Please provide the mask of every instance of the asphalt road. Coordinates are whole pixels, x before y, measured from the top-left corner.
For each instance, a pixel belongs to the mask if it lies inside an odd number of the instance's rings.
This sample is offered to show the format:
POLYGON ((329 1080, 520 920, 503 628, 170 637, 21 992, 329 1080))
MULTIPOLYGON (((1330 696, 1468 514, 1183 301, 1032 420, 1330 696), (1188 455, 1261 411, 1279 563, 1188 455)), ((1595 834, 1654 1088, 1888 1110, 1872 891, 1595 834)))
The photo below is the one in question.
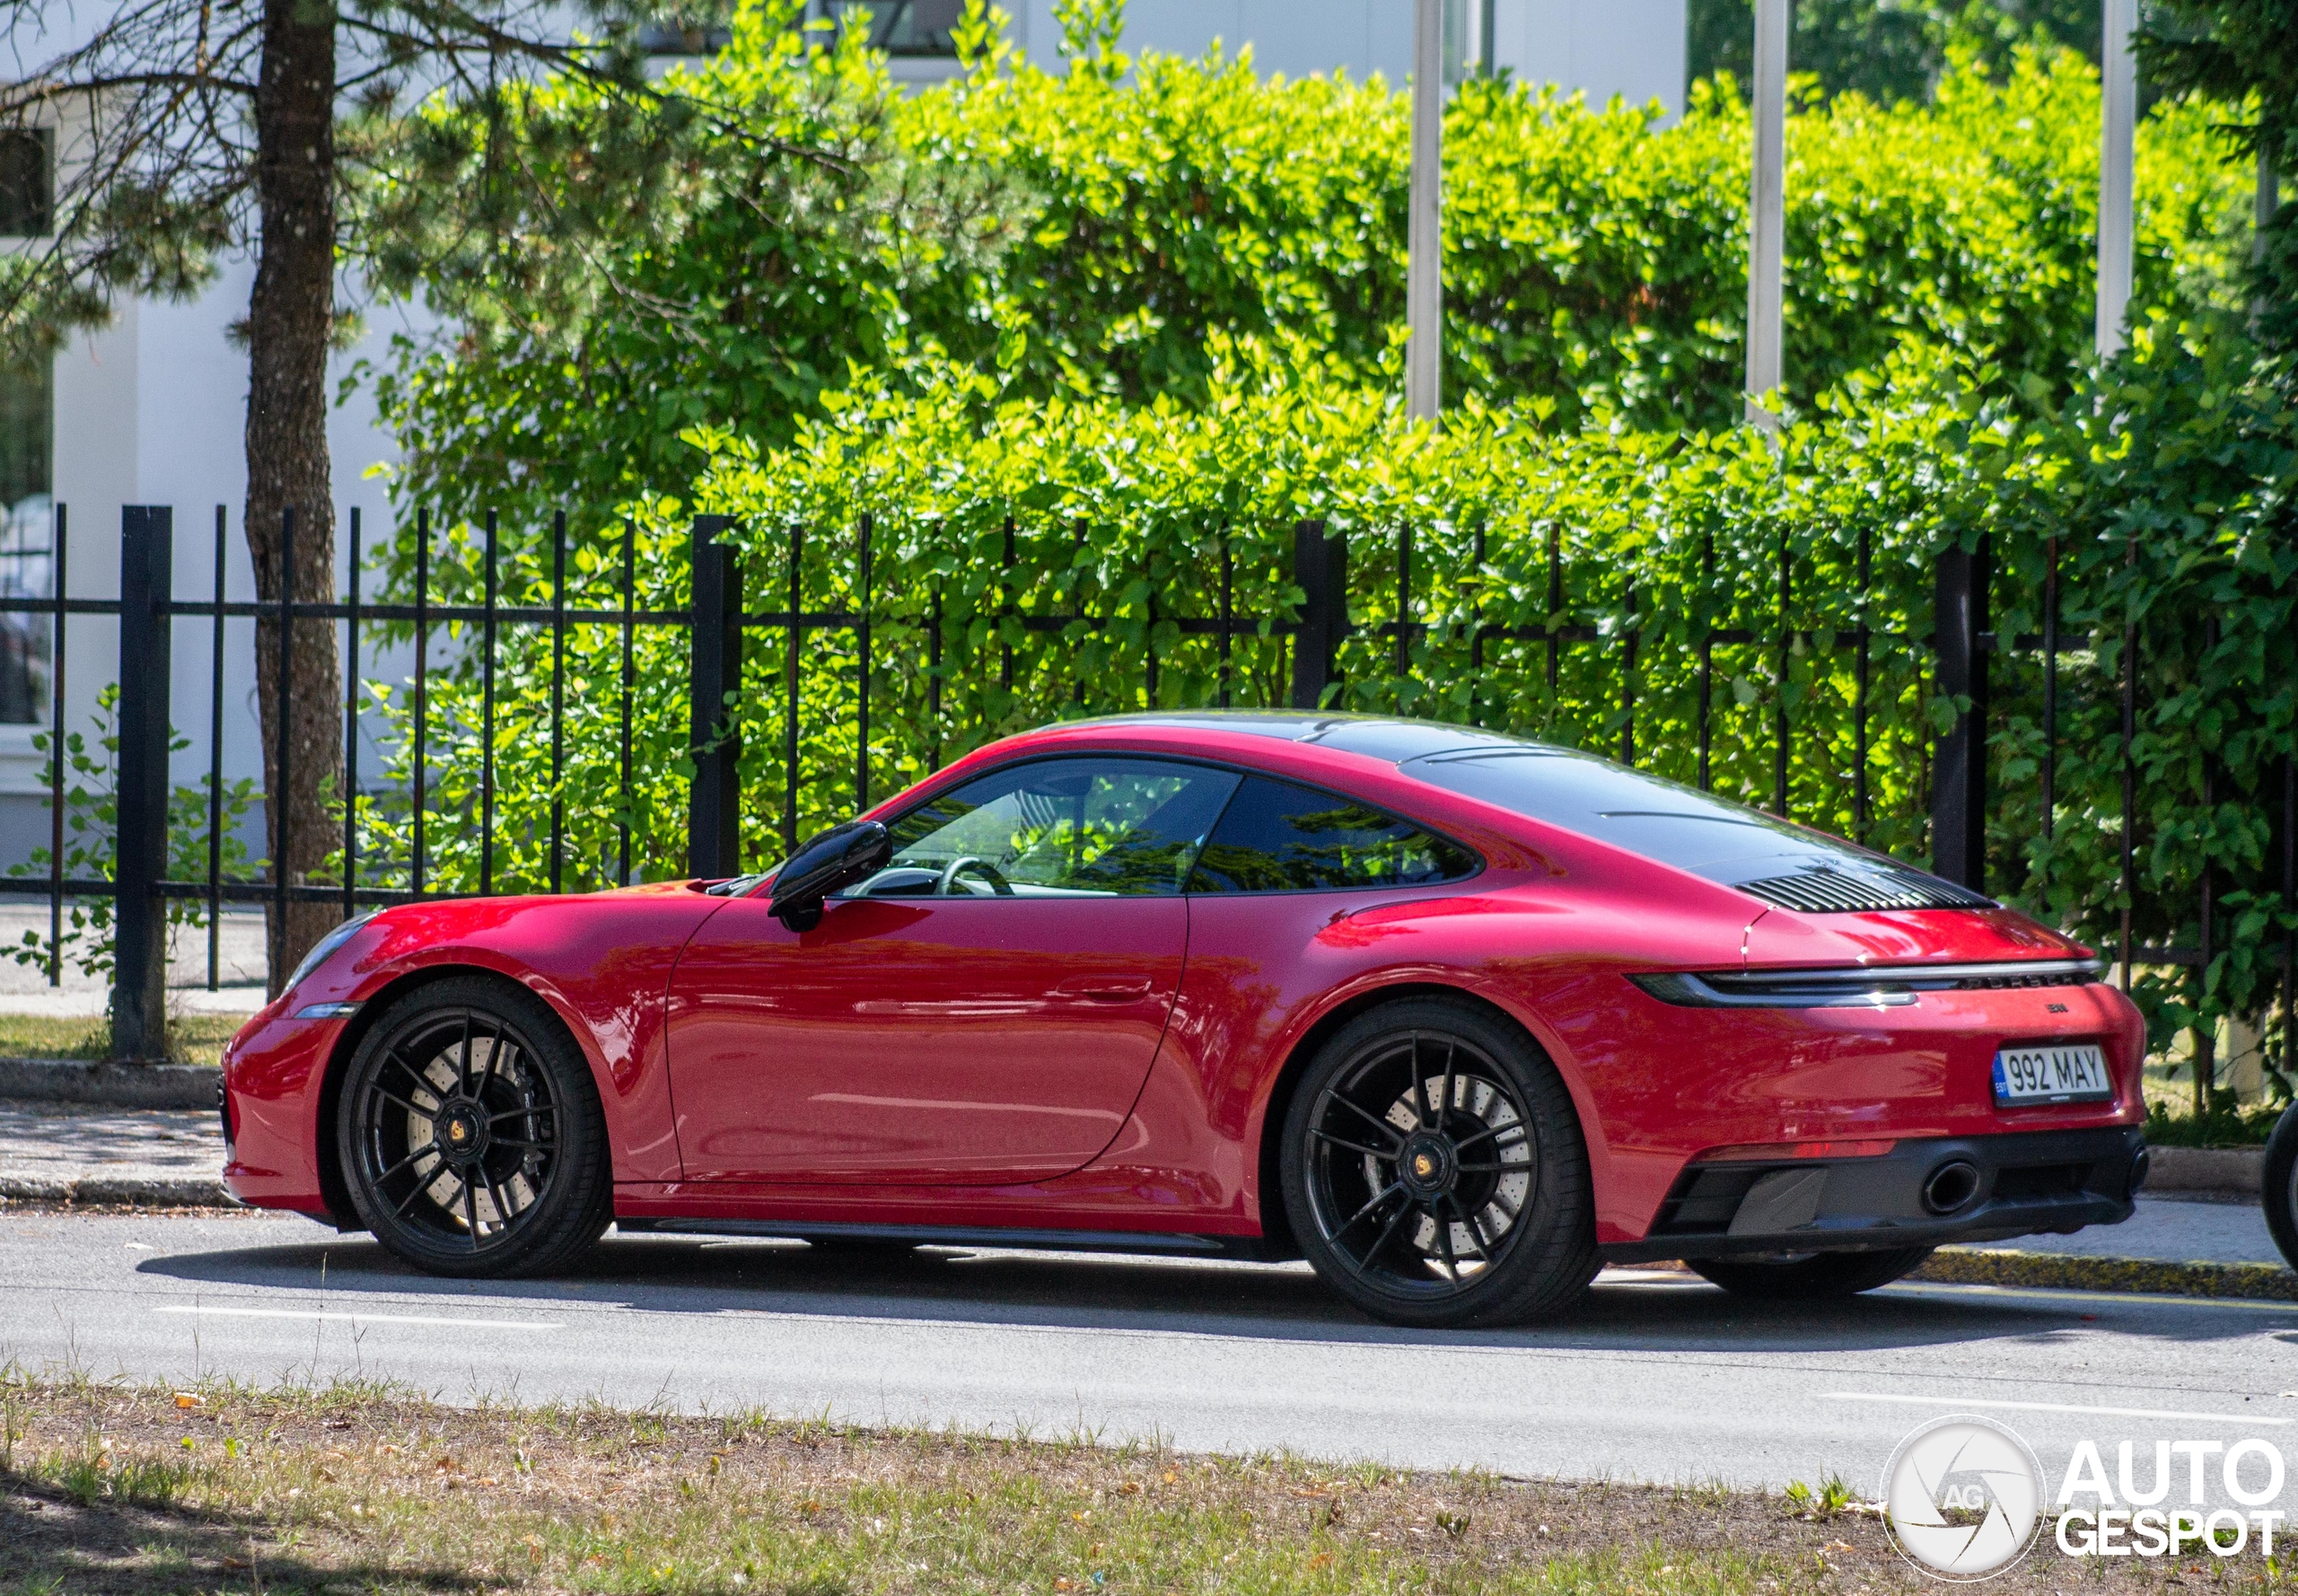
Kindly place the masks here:
POLYGON ((1902 1286, 1822 1308, 1748 1304, 1676 1276, 1613 1271, 1570 1322, 1520 1331, 1443 1334, 1393 1330, 1345 1310, 1303 1268, 992 1252, 873 1253, 655 1237, 610 1237, 577 1277, 504 1285, 438 1282, 405 1271, 374 1246, 292 1218, 111 1216, 21 1213, 0 1216, 0 1362, 147 1380, 391 1378, 448 1399, 584 1400, 899 1424, 1162 1440, 1188 1451, 1266 1451, 1525 1475, 1776 1486, 1838 1474, 1872 1496, 1892 1446, 1923 1420, 1954 1411, 1988 1413, 2026 1436, 2056 1479, 2076 1438, 2094 1438, 2110 1460, 2119 1440, 2267 1438, 2298 1452, 2298 1304, 2215 1303, 1943 1286, 1902 1286))

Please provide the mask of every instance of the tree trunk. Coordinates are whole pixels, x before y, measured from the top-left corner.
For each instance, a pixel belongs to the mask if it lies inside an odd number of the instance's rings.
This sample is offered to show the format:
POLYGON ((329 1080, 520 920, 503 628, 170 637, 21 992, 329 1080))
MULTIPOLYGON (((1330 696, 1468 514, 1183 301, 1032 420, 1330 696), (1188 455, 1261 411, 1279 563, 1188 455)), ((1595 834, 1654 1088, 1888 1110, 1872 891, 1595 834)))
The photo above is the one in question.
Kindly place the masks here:
MULTIPOLYGON (((327 403, 327 364, 332 323, 336 227, 332 123, 335 92, 335 42, 331 5, 320 0, 264 0, 264 46, 256 102, 259 257, 249 317, 250 378, 245 436, 248 487, 244 527, 260 599, 281 595, 283 530, 292 522, 293 599, 303 602, 333 602, 335 548, 327 403)), ((342 694, 332 622, 298 619, 292 627, 283 685, 279 622, 267 618, 257 624, 258 674, 272 878, 296 886, 311 882, 340 832, 326 804, 342 782, 342 694)), ((269 988, 274 996, 307 949, 341 917, 338 904, 291 902, 283 915, 275 902, 268 910, 269 988)))

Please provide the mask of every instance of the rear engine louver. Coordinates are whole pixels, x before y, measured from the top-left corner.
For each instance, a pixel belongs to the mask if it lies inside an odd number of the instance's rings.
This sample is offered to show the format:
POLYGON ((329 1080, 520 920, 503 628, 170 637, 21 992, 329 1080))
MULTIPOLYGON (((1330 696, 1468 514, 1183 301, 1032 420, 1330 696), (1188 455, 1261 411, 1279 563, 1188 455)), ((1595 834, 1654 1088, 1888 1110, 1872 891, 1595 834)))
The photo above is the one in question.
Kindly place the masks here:
POLYGON ((1930 874, 1910 870, 1880 870, 1855 874, 1830 871, 1812 871, 1739 883, 1736 889, 1778 907, 1809 913, 1829 913, 1927 908, 1977 908, 1995 907, 1993 899, 1930 874))

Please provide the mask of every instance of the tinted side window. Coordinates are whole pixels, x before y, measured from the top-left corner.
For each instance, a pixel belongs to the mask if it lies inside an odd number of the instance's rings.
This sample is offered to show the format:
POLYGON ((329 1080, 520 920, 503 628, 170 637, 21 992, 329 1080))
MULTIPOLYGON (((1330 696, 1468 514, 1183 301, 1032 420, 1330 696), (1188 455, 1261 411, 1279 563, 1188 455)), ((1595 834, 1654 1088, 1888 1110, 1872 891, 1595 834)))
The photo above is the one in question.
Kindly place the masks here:
POLYGON ((1082 757, 1030 762, 995 771, 936 797, 890 823, 894 850, 889 868, 853 890, 858 895, 1062 896, 1170 895, 1180 892, 1201 843, 1239 779, 1232 772, 1143 759, 1082 757))
POLYGON ((1248 777, 1239 788, 1201 853, 1188 889, 1196 893, 1291 891, 1425 884, 1460 879, 1474 873, 1479 861, 1466 850, 1379 811, 1333 794, 1262 777, 1248 777))

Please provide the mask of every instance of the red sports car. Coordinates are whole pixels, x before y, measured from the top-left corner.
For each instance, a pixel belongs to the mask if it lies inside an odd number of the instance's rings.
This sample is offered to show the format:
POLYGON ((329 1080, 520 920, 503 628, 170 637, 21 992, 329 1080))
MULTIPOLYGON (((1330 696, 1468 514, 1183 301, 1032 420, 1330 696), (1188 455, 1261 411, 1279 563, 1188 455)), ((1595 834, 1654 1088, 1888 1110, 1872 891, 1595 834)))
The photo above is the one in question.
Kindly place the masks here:
POLYGON ((1680 1258, 1727 1289, 1771 1297, 1855 1293, 1901 1276, 1937 1245, 2122 1221, 2144 1177, 2141 1017, 2083 948, 1969 890, 1818 833, 1587 754, 1433 722, 1306 714, 1153 714, 1061 724, 996 742, 802 848, 776 873, 595 894, 412 903, 339 926, 225 1056, 226 1180, 241 1198, 364 1230, 421 1268, 465 1276, 549 1272, 569 1264, 606 1229, 1298 1258, 1368 1313, 1415 1326, 1518 1322, 1572 1305, 1602 1262, 1680 1258))

